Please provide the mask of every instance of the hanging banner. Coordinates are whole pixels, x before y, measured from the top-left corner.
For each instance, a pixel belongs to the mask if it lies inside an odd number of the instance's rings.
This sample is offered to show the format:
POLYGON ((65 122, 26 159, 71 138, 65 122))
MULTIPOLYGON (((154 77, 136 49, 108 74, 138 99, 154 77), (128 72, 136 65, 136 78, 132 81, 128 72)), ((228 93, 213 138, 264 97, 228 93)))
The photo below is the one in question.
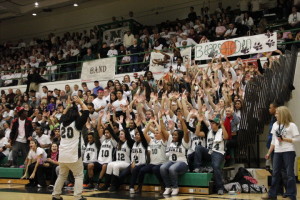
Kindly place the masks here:
POLYGON ((195 46, 195 60, 206 60, 210 59, 215 56, 217 57, 221 56, 225 56, 229 57, 236 56, 261 53, 273 51, 277 50, 277 33, 265 33, 267 34, 254 35, 256 36, 241 37, 227 40, 223 40, 214 42, 199 44, 195 46))
POLYGON ((109 46, 109 44, 114 43, 116 45, 118 45, 122 43, 123 41, 123 37, 125 33, 129 30, 129 27, 121 27, 119 28, 118 28, 106 30, 103 33, 103 42, 106 42, 109 46))
POLYGON ((84 62, 82 66, 81 79, 82 82, 89 82, 97 80, 109 80, 114 79, 115 73, 116 57, 111 57, 113 58, 107 58, 84 62))
POLYGON ((191 53, 192 47, 187 47, 189 48, 181 49, 180 53, 182 58, 183 58, 183 63, 184 65, 189 64, 187 63, 191 61, 191 53))
POLYGON ((167 53, 170 57, 168 60, 166 56, 165 58, 165 55, 159 52, 151 52, 151 55, 149 69, 153 74, 163 74, 166 70, 167 69, 172 65, 172 61, 173 53, 167 53))

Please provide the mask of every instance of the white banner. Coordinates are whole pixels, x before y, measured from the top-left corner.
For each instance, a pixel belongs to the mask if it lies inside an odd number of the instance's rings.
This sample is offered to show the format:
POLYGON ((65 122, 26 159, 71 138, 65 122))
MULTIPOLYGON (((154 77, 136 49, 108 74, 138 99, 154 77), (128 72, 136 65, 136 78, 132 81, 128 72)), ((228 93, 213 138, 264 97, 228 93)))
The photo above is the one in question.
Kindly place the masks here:
POLYGON ((219 57, 220 55, 229 57, 243 55, 260 53, 273 51, 277 50, 277 33, 268 33, 266 34, 262 34, 253 36, 234 38, 235 39, 223 40, 214 42, 199 44, 195 46, 195 60, 206 60, 210 59, 214 56, 219 57))
POLYGON ((149 67, 149 71, 150 71, 154 74, 163 74, 166 69, 165 66, 168 65, 172 65, 172 63, 173 53, 168 53, 168 54, 170 57, 171 58, 166 61, 170 61, 167 64, 163 65, 158 64, 158 63, 163 61, 165 56, 161 53, 153 52, 151 52, 151 55, 149 67))
POLYGON ((109 80, 114 79, 115 73, 116 57, 111 57, 113 58, 96 59, 98 60, 88 61, 83 63, 81 75, 81 81, 84 82, 88 82, 98 80, 109 80))
POLYGON ((121 28, 110 29, 103 32, 103 42, 106 42, 109 46, 109 44, 114 43, 116 45, 121 44, 123 41, 123 37, 125 33, 129 30, 129 27, 119 27, 121 28))
MULTIPOLYGON (((163 65, 158 64, 158 63, 163 61, 164 60, 164 56, 162 53, 152 52, 151 55, 149 69, 154 74, 161 74, 166 73, 169 71, 169 67, 173 65, 176 65, 176 61, 173 60, 174 53, 167 53, 170 57, 171 58, 167 60, 170 61, 163 65)), ((182 49, 180 52, 181 56, 183 59, 183 65, 185 65, 189 62, 191 61, 191 47, 185 49, 182 49)))
POLYGON ((192 47, 187 47, 189 48, 182 49, 180 52, 181 55, 183 59, 183 64, 185 65, 189 62, 191 62, 191 53, 192 47))

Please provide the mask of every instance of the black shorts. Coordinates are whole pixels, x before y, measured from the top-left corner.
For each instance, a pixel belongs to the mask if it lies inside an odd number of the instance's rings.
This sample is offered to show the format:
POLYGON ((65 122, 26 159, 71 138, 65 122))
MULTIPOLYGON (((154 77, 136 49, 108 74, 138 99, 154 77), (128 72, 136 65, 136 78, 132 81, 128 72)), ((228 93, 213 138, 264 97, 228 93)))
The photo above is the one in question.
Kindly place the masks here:
MULTIPOLYGON (((94 172, 100 172, 102 168, 102 164, 101 164, 98 162, 93 162, 94 166, 94 172)), ((84 170, 88 170, 88 164, 91 164, 89 163, 83 163, 84 165, 84 170)))

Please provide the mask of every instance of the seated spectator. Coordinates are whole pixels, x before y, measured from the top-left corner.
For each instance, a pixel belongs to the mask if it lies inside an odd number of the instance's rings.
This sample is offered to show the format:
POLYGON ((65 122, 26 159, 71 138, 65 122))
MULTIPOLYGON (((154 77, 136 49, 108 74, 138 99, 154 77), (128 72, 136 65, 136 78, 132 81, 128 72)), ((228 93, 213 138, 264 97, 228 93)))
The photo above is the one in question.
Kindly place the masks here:
POLYGON ((110 45, 110 49, 107 54, 108 58, 109 57, 117 56, 118 55, 118 51, 115 49, 115 45, 113 43, 111 44, 110 45))
POLYGON ((5 136, 5 131, 1 129, 0 130, 0 162, 6 157, 8 156, 9 152, 9 147, 8 149, 9 145, 8 140, 5 136))
POLYGON ((49 189, 53 189, 53 187, 57 178, 57 177, 59 170, 59 165, 58 160, 59 154, 58 149, 59 151, 59 147, 57 143, 52 143, 50 147, 50 150, 48 154, 47 155, 47 160, 44 162, 43 167, 45 168, 46 174, 48 174, 50 177, 50 182, 49 189))
POLYGON ((126 47, 124 48, 128 48, 134 44, 134 36, 129 29, 124 35, 123 38, 123 45, 126 47))
POLYGON ((221 23, 223 22, 218 22, 215 32, 216 36, 217 37, 215 38, 220 40, 224 38, 224 35, 226 31, 226 27, 221 23))
POLYGON ((92 53, 92 49, 90 48, 87 49, 87 54, 83 56, 83 60, 82 58, 83 61, 87 61, 96 59, 96 56, 92 53))
POLYGON ((250 13, 246 12, 245 11, 244 16, 242 20, 242 24, 248 27, 248 28, 250 31, 253 26, 254 24, 253 18, 248 14, 250 13))
POLYGON ((44 187, 46 186, 44 170, 43 169, 43 164, 47 158, 47 154, 46 153, 42 148, 38 147, 38 143, 36 140, 32 140, 31 142, 30 140, 30 150, 27 156, 28 160, 25 167, 25 172, 21 179, 29 178, 29 183, 25 185, 27 186, 25 187, 36 187, 34 186, 40 187, 44 187))
POLYGON ((49 136, 44 134, 44 130, 41 126, 37 126, 35 129, 36 135, 35 139, 36 139, 39 145, 39 147, 43 148, 47 153, 48 151, 48 150, 51 144, 50 138, 49 136))
POLYGON ((300 14, 298 11, 297 13, 297 8, 298 7, 294 6, 292 8, 292 13, 289 15, 288 22, 291 27, 294 28, 298 27, 300 22, 300 14))
POLYGON ((224 36, 224 38, 229 39, 227 38, 232 38, 237 36, 237 29, 234 24, 235 23, 231 23, 230 22, 229 27, 225 33, 224 36))

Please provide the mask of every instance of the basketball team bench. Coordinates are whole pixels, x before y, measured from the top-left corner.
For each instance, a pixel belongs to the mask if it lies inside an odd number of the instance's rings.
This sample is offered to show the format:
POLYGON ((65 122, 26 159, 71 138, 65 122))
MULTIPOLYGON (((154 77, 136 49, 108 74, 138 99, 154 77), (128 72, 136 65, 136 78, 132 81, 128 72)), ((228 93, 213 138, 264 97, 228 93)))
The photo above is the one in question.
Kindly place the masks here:
MULTIPOLYGON (((212 194, 212 184, 213 186, 212 177, 212 173, 187 173, 180 176, 179 179, 179 187, 181 193, 200 194, 212 194)), ((18 180, 23 176, 24 170, 23 168, 4 168, 0 167, 0 183, 12 183, 25 184, 29 181, 25 180, 18 180)), ((143 191, 159 191, 160 189, 159 183, 154 174, 146 174, 144 181, 143 191)), ((124 182, 123 189, 129 190, 129 176, 124 182)), ((98 175, 95 175, 95 182, 96 182, 98 175)), ((86 175, 86 170, 85 173, 86 175)))

